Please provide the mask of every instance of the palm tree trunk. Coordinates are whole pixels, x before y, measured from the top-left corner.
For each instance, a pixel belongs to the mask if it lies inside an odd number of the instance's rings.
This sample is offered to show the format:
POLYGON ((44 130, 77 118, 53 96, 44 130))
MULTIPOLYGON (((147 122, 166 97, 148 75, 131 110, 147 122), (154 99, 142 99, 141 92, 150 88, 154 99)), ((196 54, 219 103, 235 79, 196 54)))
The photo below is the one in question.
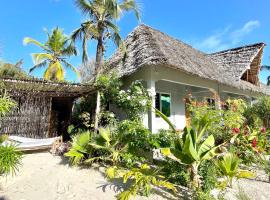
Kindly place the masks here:
MULTIPOLYGON (((100 69, 102 65, 103 59, 103 31, 102 33, 98 40, 96 56, 96 61, 95 68, 96 78, 99 75, 100 69)), ((96 106, 95 113, 94 128, 94 132, 97 133, 99 122, 99 118, 101 107, 101 102, 100 93, 98 90, 97 92, 96 106)))

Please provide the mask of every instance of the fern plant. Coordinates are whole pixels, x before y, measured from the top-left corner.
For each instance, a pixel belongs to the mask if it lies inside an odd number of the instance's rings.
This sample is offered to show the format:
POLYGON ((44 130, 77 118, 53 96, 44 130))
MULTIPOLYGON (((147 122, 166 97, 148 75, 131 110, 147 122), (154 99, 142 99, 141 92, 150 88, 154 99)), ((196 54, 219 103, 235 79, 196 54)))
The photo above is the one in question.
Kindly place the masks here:
POLYGON ((234 154, 230 153, 226 153, 222 158, 218 159, 215 163, 220 174, 225 177, 224 186, 229 185, 229 187, 232 187, 233 179, 235 178, 239 179, 240 178, 250 178, 255 176, 255 174, 249 171, 239 169, 240 159, 234 154))
POLYGON ((149 165, 145 164, 143 164, 138 168, 136 167, 129 170, 125 170, 117 168, 116 166, 108 168, 106 172, 107 177, 111 179, 117 178, 121 178, 123 179, 123 183, 125 183, 129 182, 127 189, 126 189, 117 195, 117 199, 120 200, 128 200, 133 196, 135 197, 138 193, 145 196, 149 196, 151 192, 152 186, 161 187, 174 191, 172 192, 176 192, 176 190, 175 186, 171 183, 165 180, 165 177, 164 177, 160 175, 159 174, 160 169, 152 169, 149 165))

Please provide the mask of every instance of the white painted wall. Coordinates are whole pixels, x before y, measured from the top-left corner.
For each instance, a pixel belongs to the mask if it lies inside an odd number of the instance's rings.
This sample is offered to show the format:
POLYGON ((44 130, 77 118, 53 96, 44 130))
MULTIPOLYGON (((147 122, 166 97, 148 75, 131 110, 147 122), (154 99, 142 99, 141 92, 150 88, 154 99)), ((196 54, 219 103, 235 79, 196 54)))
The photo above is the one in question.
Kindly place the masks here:
MULTIPOLYGON (((191 91, 193 96, 198 99, 202 99, 205 97, 212 97, 212 92, 206 92, 210 89, 214 90, 220 94, 222 98, 226 98, 230 97, 230 93, 235 94, 247 96, 252 96, 256 97, 257 94, 247 91, 243 91, 230 87, 218 84, 217 82, 195 76, 190 75, 178 70, 162 66, 158 66, 152 67, 148 66, 138 70, 136 73, 135 73, 123 79, 125 86, 129 85, 132 81, 137 80, 144 80, 146 88, 153 88, 158 92, 171 93, 171 115, 170 120, 173 122, 177 129, 183 129, 185 126, 185 110, 183 98, 191 91)), ((152 112, 144 113, 143 119, 144 125, 152 130, 152 132, 156 132, 160 129, 168 129, 168 125, 161 118, 157 118, 152 112)))

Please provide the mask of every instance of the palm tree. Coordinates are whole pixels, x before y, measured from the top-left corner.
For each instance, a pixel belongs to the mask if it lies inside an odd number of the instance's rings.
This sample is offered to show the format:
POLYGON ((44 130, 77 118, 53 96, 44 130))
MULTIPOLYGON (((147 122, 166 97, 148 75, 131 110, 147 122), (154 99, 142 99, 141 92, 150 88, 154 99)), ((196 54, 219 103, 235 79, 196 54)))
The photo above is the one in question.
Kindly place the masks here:
MULTIPOLYGON (((105 48, 104 47, 104 42, 109 39, 115 43, 117 47, 124 49, 125 47, 124 43, 121 38, 118 27, 115 23, 116 20, 119 20, 123 13, 130 11, 134 11, 138 20, 139 18, 139 10, 135 0, 125 0, 121 1, 121 3, 117 0, 75 0, 76 6, 89 18, 81 24, 81 26, 72 33, 71 37, 73 41, 80 40, 82 41, 82 47, 83 51, 82 58, 83 63, 87 63, 88 59, 87 52, 87 44, 88 40, 92 39, 97 41, 96 53, 95 64, 95 72, 96 76, 98 75, 102 65, 105 48)), ((96 132, 98 126, 98 117, 100 110, 100 95, 97 91, 97 99, 95 119, 95 123, 94 127, 96 132)))
POLYGON ((64 66, 78 74, 77 70, 70 63, 66 61, 66 57, 69 57, 73 55, 77 55, 77 52, 73 42, 69 38, 68 36, 64 35, 63 30, 58 28, 53 29, 51 34, 47 31, 46 31, 48 38, 46 43, 44 44, 34 39, 28 37, 24 38, 23 43, 26 45, 30 43, 34 44, 40 47, 45 52, 39 53, 34 53, 32 54, 34 65, 30 70, 30 73, 35 70, 43 67, 48 66, 44 73, 43 77, 47 80, 58 81, 63 81, 65 76, 64 66))
MULTIPOLYGON (((261 70, 268 70, 269 71, 270 70, 270 66, 266 65, 262 65, 261 68, 261 70)), ((270 86, 270 76, 267 76, 267 86, 270 86)))

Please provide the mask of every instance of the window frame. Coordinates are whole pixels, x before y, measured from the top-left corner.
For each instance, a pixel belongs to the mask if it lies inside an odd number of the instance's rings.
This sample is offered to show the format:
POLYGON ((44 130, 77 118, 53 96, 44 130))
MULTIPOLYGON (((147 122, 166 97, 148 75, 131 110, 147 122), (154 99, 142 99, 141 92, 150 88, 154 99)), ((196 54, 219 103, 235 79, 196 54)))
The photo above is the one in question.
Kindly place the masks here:
MULTIPOLYGON (((160 108, 160 110, 158 109, 161 113, 162 111, 162 106, 161 95, 163 94, 171 96, 170 97, 170 115, 165 117, 171 117, 172 115, 172 97, 171 93, 165 92, 156 91, 155 100, 156 103, 156 95, 159 94, 160 96, 159 102, 160 108)), ((157 118, 160 118, 160 116, 156 115, 157 118)), ((156 106, 155 108, 157 109, 156 106)))

